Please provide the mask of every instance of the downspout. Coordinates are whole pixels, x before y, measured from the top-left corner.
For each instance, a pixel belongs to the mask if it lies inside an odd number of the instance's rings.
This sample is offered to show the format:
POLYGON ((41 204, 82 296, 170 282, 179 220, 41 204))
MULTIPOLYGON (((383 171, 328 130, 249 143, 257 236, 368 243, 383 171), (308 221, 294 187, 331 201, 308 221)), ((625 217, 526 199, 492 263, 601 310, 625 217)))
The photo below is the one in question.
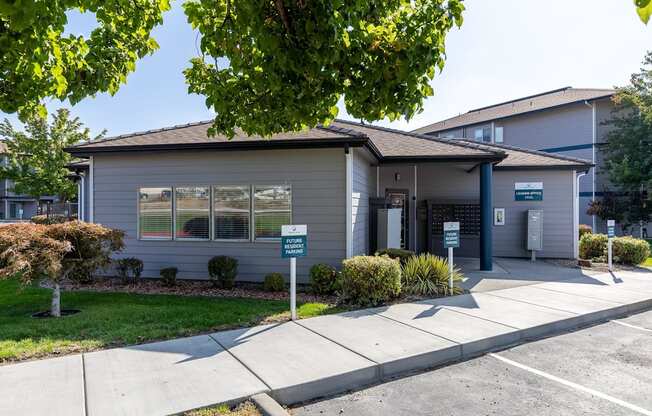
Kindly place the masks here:
POLYGON ((352 257, 352 234, 353 230, 352 223, 353 219, 352 208, 352 153, 353 149, 346 145, 345 150, 345 183, 346 205, 346 211, 345 215, 346 219, 346 235, 345 252, 346 258, 352 257))
MULTIPOLYGON (((587 100, 583 102, 592 109, 592 161, 593 165, 592 172, 592 202, 595 202, 596 190, 596 174, 595 176, 596 168, 596 153, 597 131, 597 112, 595 102, 591 103, 587 100)), ((592 215, 592 228, 593 232, 596 232, 597 220, 596 215, 592 215)))
POLYGON ((586 175, 588 172, 584 172, 577 174, 577 171, 573 170, 573 191, 574 205, 573 214, 574 222, 573 220, 574 228, 574 241, 573 246, 574 254, 574 258, 577 259, 579 258, 579 208, 580 204, 579 189, 580 178, 586 175))
POLYGON ((78 199, 79 204, 78 211, 78 218, 81 222, 86 220, 85 215, 85 178, 86 174, 82 172, 80 175, 81 190, 78 199))
POLYGON ((89 203, 88 222, 93 224, 94 220, 94 157, 90 155, 89 162, 89 203))

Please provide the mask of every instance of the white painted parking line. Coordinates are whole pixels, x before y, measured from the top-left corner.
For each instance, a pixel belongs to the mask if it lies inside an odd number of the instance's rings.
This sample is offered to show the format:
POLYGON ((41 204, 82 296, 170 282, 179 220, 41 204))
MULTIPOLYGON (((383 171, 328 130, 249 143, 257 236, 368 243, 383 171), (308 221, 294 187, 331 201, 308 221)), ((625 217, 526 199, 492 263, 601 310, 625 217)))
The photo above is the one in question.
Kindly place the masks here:
POLYGON ((545 372, 525 365, 493 353, 489 353, 488 355, 501 361, 508 364, 548 379, 561 384, 606 400, 610 402, 646 416, 652 416, 652 411, 648 410, 601 392, 578 384, 555 376, 545 372))
POLYGON ((652 333, 652 330, 650 329, 634 325, 624 322, 617 320, 611 320, 611 322, 627 327, 631 328, 645 332, 652 333))

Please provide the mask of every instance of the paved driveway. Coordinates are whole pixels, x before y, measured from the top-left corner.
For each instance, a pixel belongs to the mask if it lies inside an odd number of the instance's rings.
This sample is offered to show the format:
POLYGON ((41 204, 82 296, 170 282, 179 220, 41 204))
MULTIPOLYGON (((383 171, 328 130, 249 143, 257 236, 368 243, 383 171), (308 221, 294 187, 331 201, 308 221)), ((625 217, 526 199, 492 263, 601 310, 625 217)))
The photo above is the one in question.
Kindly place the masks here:
MULTIPOLYGON (((576 279, 584 280, 588 283, 595 282, 591 277, 605 272, 594 270, 584 270, 579 268, 563 267, 546 261, 540 260, 533 262, 527 259, 503 258, 494 258, 493 272, 479 272, 479 259, 467 258, 459 258, 454 261, 462 270, 467 277, 461 286, 472 292, 485 292, 546 282, 555 282, 576 279)), ((649 272, 652 279, 652 272, 647 269, 639 269, 641 273, 649 272)))
POLYGON ((465 416, 490 415, 556 415, 652 415, 652 310, 619 320, 527 344, 425 373, 400 379, 351 394, 293 409, 294 416, 332 415, 379 416, 387 415, 398 416, 440 415, 465 416))

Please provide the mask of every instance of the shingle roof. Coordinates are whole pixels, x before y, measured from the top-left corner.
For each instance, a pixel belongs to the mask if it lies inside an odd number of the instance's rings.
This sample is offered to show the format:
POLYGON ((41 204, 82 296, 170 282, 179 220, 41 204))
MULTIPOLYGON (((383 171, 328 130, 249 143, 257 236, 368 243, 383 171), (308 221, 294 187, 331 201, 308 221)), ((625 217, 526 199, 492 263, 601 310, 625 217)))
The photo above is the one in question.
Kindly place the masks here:
POLYGON ((464 143, 456 143, 413 134, 406 132, 339 120, 327 126, 320 126, 300 132, 283 133, 274 135, 269 139, 258 136, 247 136, 241 130, 236 131, 236 136, 229 140, 226 136, 218 135, 208 138, 207 133, 212 121, 207 121, 124 135, 76 145, 68 149, 72 154, 83 155, 101 151, 164 149, 184 147, 207 147, 234 148, 248 144, 264 148, 273 148, 281 143, 289 145, 333 144, 354 142, 358 145, 368 145, 378 158, 412 158, 417 157, 438 159, 465 158, 470 159, 485 158, 497 160, 503 157, 502 152, 488 149, 479 149, 476 145, 464 143))
POLYGON ((349 128, 368 137, 375 148, 382 157, 386 159, 413 158, 472 158, 476 157, 481 158, 493 157, 498 159, 502 157, 503 152, 499 150, 486 148, 482 149, 474 143, 456 142, 444 139, 438 139, 393 129, 341 120, 336 120, 330 125, 339 128, 349 128))
MULTIPOLYGON (((534 168, 576 168, 580 169, 585 168, 587 169, 594 165, 590 161, 583 159, 538 151, 500 144, 478 143, 478 146, 482 148, 500 150, 506 153, 507 157, 497 164, 495 168, 505 170, 511 169, 534 168)), ((447 139, 450 140, 468 143, 474 143, 474 141, 466 139, 447 139)))
POLYGON ((563 88, 513 100, 485 107, 472 110, 464 114, 424 126, 412 132, 424 134, 436 132, 504 118, 512 116, 556 107, 569 104, 609 97, 616 92, 612 89, 590 89, 566 87, 563 88))
POLYGON ((299 132, 282 133, 274 135, 270 138, 264 138, 260 136, 248 136, 238 129, 235 136, 229 140, 225 135, 208 136, 207 132, 212 123, 211 120, 139 132, 102 139, 74 146, 75 149, 96 149, 110 147, 189 144, 220 143, 255 142, 271 142, 281 140, 293 140, 330 139, 346 137, 355 137, 359 136, 347 129, 337 130, 338 129, 314 128, 299 132))
MULTIPOLYGON (((490 160, 498 162, 497 167, 505 169, 519 167, 549 167, 567 168, 579 166, 591 166, 588 161, 507 146, 482 143, 460 139, 443 139, 382 127, 341 120, 336 120, 327 127, 321 126, 301 132, 277 134, 270 139, 253 136, 246 136, 240 132, 230 142, 225 136, 207 137, 207 130, 211 122, 196 123, 114 137, 77 145, 68 150, 75 155, 87 155, 97 152, 171 149, 182 148, 203 148, 207 145, 219 145, 225 148, 245 144, 250 144, 267 148, 273 148, 280 143, 310 145, 315 143, 340 145, 353 143, 358 146, 367 146, 379 160, 385 162, 409 160, 490 160)), ((71 168, 83 168, 83 162, 71 163, 71 168)))

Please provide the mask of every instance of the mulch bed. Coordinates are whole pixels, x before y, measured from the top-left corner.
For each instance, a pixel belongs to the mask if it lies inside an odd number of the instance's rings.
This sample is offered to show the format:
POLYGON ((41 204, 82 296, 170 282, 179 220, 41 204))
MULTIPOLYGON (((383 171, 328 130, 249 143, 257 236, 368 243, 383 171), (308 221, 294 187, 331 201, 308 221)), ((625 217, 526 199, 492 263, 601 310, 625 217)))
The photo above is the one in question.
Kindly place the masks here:
MULTIPOLYGON (((157 279, 140 279, 133 283, 124 284, 120 278, 96 277, 92 283, 86 284, 81 284, 71 281, 61 283, 61 290, 72 291, 115 292, 141 294, 159 294, 189 296, 201 296, 221 298, 245 298, 267 300, 289 300, 289 291, 277 292, 269 292, 263 291, 261 285, 243 283, 239 283, 232 289, 222 289, 214 287, 210 281, 178 280, 176 286, 166 287, 157 279)), ((334 296, 321 296, 306 292, 298 288, 297 298, 298 302, 318 302, 328 304, 336 304, 338 299, 334 296)))
MULTIPOLYGON (((591 261, 591 266, 579 266, 577 260, 565 259, 545 259, 545 262, 559 266, 563 267, 574 268, 581 268, 582 270, 591 271, 598 273, 605 273, 609 271, 607 263, 603 263, 591 261)), ((613 271, 650 271, 648 269, 641 267, 613 263, 613 271)))

